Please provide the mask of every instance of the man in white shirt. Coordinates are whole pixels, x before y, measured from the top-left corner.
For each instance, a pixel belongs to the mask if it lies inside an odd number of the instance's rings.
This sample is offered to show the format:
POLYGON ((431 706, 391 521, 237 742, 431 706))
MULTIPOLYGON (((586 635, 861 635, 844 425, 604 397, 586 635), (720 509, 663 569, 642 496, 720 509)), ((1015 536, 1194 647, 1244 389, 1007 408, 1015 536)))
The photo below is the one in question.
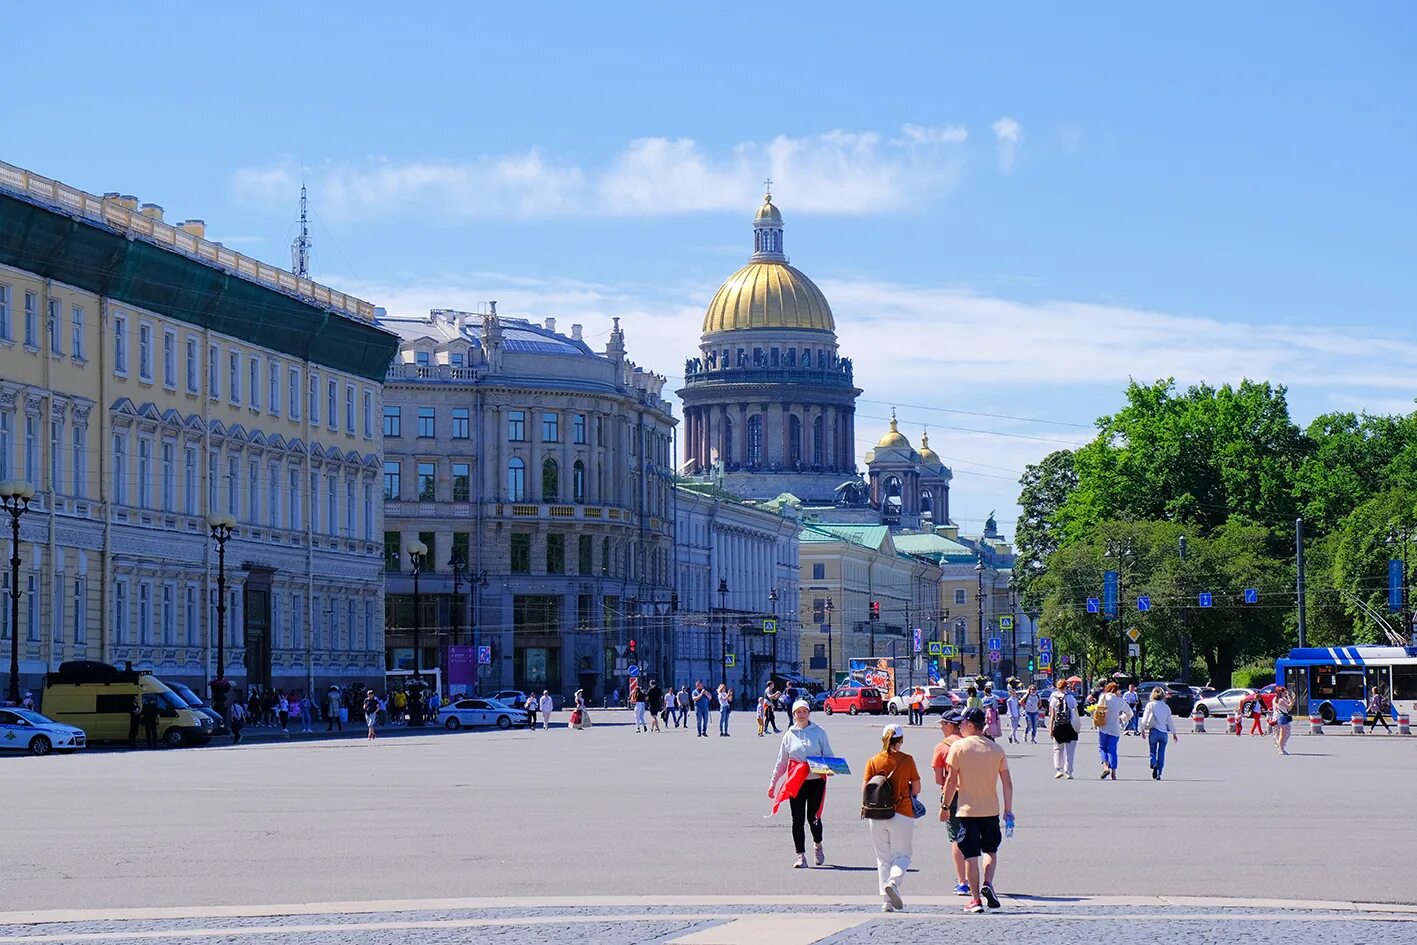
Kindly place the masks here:
POLYGON ((550 724, 550 717, 554 708, 553 701, 547 690, 543 690, 540 698, 538 707, 542 718, 543 731, 549 730, 550 724))
POLYGON ((1123 699, 1132 714, 1123 734, 1127 735, 1137 734, 1140 715, 1138 711, 1139 697, 1136 684, 1130 684, 1127 692, 1123 694, 1123 699))

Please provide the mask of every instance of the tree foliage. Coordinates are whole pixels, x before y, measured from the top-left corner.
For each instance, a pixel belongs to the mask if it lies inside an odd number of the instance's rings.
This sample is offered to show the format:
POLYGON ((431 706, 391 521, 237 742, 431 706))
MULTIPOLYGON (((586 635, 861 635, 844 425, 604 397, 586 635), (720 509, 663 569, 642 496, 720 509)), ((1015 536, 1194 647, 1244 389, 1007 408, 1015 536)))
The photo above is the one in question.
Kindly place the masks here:
POLYGON ((1034 581, 1046 571, 1048 558, 1057 550, 1061 540, 1060 530, 1054 523, 1057 513, 1077 485, 1073 451, 1059 450, 1048 455, 1040 463, 1027 466, 1022 477, 1019 503, 1022 512, 1016 527, 1015 541, 1017 556, 1014 568, 1014 578, 1025 607, 1037 607, 1038 601, 1032 589, 1034 581))

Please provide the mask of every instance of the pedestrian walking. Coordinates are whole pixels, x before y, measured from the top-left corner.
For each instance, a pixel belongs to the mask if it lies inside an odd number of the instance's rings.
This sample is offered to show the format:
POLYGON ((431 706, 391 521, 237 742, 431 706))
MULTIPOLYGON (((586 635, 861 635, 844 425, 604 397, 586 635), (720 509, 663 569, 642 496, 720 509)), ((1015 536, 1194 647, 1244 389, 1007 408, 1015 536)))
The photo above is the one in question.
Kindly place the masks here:
POLYGON ((151 696, 143 699, 140 715, 147 749, 156 749, 158 745, 158 729, 159 709, 156 696, 151 696))
POLYGON ((1375 688, 1367 703, 1367 712, 1372 718, 1369 731, 1373 731, 1377 724, 1381 723, 1387 733, 1391 734, 1392 729, 1389 725, 1386 717, 1388 706, 1385 695, 1381 688, 1375 688))
POLYGON ((661 732, 660 718, 664 706, 663 691, 656 680, 652 678, 649 681, 649 687, 646 697, 647 712, 650 720, 651 730, 655 732, 661 732))
POLYGON ((313 733, 313 726, 318 709, 310 693, 302 693, 301 706, 302 733, 313 733))
MULTIPOLYGON (((1255 735, 1264 735, 1263 725, 1264 711, 1262 700, 1256 695, 1249 704, 1249 714, 1251 718, 1251 726, 1248 734, 1255 735)), ((1237 719, 1236 733, 1239 734, 1240 723, 1237 719)))
POLYGON ((768 699, 764 696, 759 696, 757 700, 756 713, 757 731, 758 737, 764 737, 765 717, 765 707, 768 699))
POLYGON ((680 722, 686 731, 688 727, 688 717, 690 713, 691 698, 687 686, 682 686, 677 695, 677 701, 679 712, 679 721, 676 725, 676 728, 680 722))
POLYGON ((870 821, 871 835, 877 861, 879 893, 883 900, 882 911, 891 912, 905 908, 899 889, 910 865, 917 799, 921 786, 920 776, 913 757, 902 751, 904 728, 896 724, 888 724, 882 730, 882 751, 869 760, 864 772, 862 816, 870 821))
POLYGON ((1019 693, 1014 690, 1010 689, 1006 704, 1010 725, 1009 743, 1019 743, 1018 733, 1021 725, 1022 708, 1019 693))
POLYGON ((589 716, 588 709, 588 701, 585 696, 584 689, 577 689, 575 696, 575 702, 577 709, 581 712, 580 724, 582 728, 586 728, 590 727, 592 723, 589 716))
POLYGON ((379 702, 373 690, 369 689, 366 693, 363 702, 363 708, 367 729, 367 740, 376 740, 376 729, 378 718, 379 702))
POLYGON ((279 725, 282 733, 288 734, 288 726, 290 718, 290 711, 289 700, 283 692, 277 695, 277 712, 279 725))
POLYGON ((141 724, 143 706, 141 696, 134 695, 128 710, 129 716, 129 724, 127 746, 131 749, 137 748, 137 740, 141 724))
POLYGON ((1055 779, 1073 779, 1075 754, 1078 737, 1076 724, 1077 702, 1075 697, 1067 691, 1065 683, 1061 678, 1055 685, 1055 690, 1049 699, 1048 707, 1050 723, 1050 734, 1054 742, 1053 759, 1055 770, 1055 779))
POLYGON ((551 716, 554 710, 554 704, 552 698, 547 690, 543 690, 539 703, 539 709, 542 719, 542 725, 543 731, 549 731, 551 720, 551 716))
POLYGON ((530 694, 524 706, 529 716, 529 730, 533 732, 536 730, 537 716, 539 708, 539 699, 534 694, 530 694))
POLYGON ((994 891, 998 849, 1002 842, 999 793, 1002 788, 1002 810, 1005 828, 1011 831, 1013 823, 1013 787, 1005 751, 995 743, 982 737, 983 713, 978 710, 970 710, 964 714, 961 726, 962 738, 950 747, 946 760, 948 772, 944 789, 945 795, 957 794, 957 813, 960 826, 960 851, 965 860, 970 899, 964 910, 969 913, 982 913, 986 904, 990 910, 1002 906, 994 891))
POLYGON ((1127 692, 1122 694, 1122 699, 1132 714, 1129 719, 1124 730, 1124 735, 1138 734, 1141 711, 1141 698, 1135 684, 1129 684, 1127 692))
POLYGON ((984 736, 992 740, 997 740, 1002 734, 1002 727, 996 699, 991 693, 987 698, 984 710, 985 718, 984 736))
POLYGON ((770 681, 763 699, 763 724, 764 732, 770 731, 776 735, 780 732, 776 719, 776 703, 780 695, 770 681))
POLYGON ((724 737, 729 737, 729 714, 731 710, 731 704, 732 696, 725 684, 720 684, 717 693, 717 701, 719 712, 719 736, 724 737))
POLYGON ((697 737, 708 737, 708 730, 711 705, 713 697, 700 680, 696 682, 694 691, 691 697, 696 715, 697 737))
POLYGON ((647 715, 648 698, 646 689, 634 687, 631 694, 634 707, 634 715, 637 732, 648 732, 647 715))
POLYGON ((966 701, 965 706, 966 710, 977 708, 982 708, 983 704, 979 696, 978 691, 975 686, 971 685, 966 688, 966 701))
POLYGON ((912 725, 919 725, 923 724, 924 706, 924 689, 916 688, 911 691, 909 702, 909 707, 908 722, 912 725))
POLYGON ((246 707, 240 700, 235 700, 231 707, 229 725, 233 737, 232 746, 238 745, 241 741, 248 714, 246 707))
POLYGON ((783 735, 767 793, 780 804, 784 798, 788 799, 792 820, 792 835, 795 852, 793 869, 807 868, 806 835, 809 827, 813 839, 815 864, 820 867, 825 864, 822 815, 825 800, 826 776, 809 771, 807 759, 811 757, 832 757, 833 753, 826 731, 810 720, 810 704, 802 699, 792 705, 792 723, 783 735))
POLYGON ((1285 687, 1281 686, 1276 688, 1276 693, 1273 705, 1275 716, 1273 727, 1276 747, 1280 754, 1288 755, 1287 744, 1291 733, 1292 719, 1295 703, 1293 695, 1285 687))
POLYGON ((1119 695, 1117 682, 1107 682, 1093 711, 1093 720, 1098 732, 1099 744, 1099 755, 1102 767, 1100 778, 1105 779, 1109 777, 1115 782, 1118 763, 1118 747, 1123 724, 1132 717, 1124 699, 1119 695))
POLYGON ((1158 686, 1153 689, 1140 723, 1140 729, 1148 741, 1152 778, 1160 781, 1165 762, 1168 734, 1172 741, 1178 741, 1179 737, 1175 727, 1174 715, 1165 701, 1166 690, 1158 686))
POLYGON ((954 894, 966 897, 970 892, 965 870, 965 861, 958 845, 960 838, 960 827, 957 809, 957 793, 946 797, 944 789, 948 773, 948 754, 950 747, 961 738, 960 731, 962 715, 952 710, 940 717, 941 739, 932 753, 932 767, 935 777, 935 783, 940 787, 940 821, 947 823, 947 839, 950 845, 952 863, 954 867, 956 880, 954 894))
POLYGON ((1035 685, 1030 685, 1024 697, 1022 707, 1026 718, 1025 738, 1029 743, 1036 744, 1040 707, 1040 696, 1035 685))
POLYGON ((327 705, 327 732, 332 731, 338 726, 339 730, 343 731, 341 714, 342 702, 342 697, 338 687, 331 685, 329 689, 326 701, 327 705))

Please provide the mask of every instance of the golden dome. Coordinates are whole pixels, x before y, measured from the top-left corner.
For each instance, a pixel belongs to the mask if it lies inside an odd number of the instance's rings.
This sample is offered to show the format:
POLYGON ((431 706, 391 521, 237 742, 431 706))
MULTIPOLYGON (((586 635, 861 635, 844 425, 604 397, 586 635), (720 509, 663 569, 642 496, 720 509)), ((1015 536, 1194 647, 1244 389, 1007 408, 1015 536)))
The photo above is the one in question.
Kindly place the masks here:
MULTIPOLYGON (((805 274, 784 262, 754 261, 743 267, 725 281, 710 302, 703 321, 703 333, 756 328, 784 328, 834 331, 834 320, 828 303, 822 292, 805 274)), ((777 210, 765 204, 775 215, 777 210)))
POLYGON ((942 465, 940 458, 929 446, 928 435, 927 429, 922 435, 922 444, 919 453, 922 464, 937 465, 942 465))
POLYGON ((877 448, 898 448, 911 449, 908 439, 898 431, 894 408, 893 407, 889 431, 878 441, 877 448))
POLYGON ((771 194, 764 195, 764 203, 757 212, 755 218, 755 222, 771 221, 777 223, 782 223, 782 218, 780 212, 772 203, 771 194))

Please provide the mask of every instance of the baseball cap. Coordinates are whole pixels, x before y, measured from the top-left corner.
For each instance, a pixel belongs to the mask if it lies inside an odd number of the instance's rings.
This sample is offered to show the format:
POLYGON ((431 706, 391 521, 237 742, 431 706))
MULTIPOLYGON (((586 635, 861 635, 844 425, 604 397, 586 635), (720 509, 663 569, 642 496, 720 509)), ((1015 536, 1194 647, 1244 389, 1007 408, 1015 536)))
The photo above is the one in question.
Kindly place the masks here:
POLYGON ((986 716, 984 711, 980 708, 971 708, 964 713, 962 721, 967 722, 981 729, 986 725, 986 716))
POLYGON ((904 730, 902 726, 898 724, 887 724, 882 731, 882 737, 903 738, 904 734, 904 730))
POLYGON ((939 720, 940 724, 951 724, 957 726, 962 722, 962 715, 956 711, 953 711, 942 714, 939 720))

